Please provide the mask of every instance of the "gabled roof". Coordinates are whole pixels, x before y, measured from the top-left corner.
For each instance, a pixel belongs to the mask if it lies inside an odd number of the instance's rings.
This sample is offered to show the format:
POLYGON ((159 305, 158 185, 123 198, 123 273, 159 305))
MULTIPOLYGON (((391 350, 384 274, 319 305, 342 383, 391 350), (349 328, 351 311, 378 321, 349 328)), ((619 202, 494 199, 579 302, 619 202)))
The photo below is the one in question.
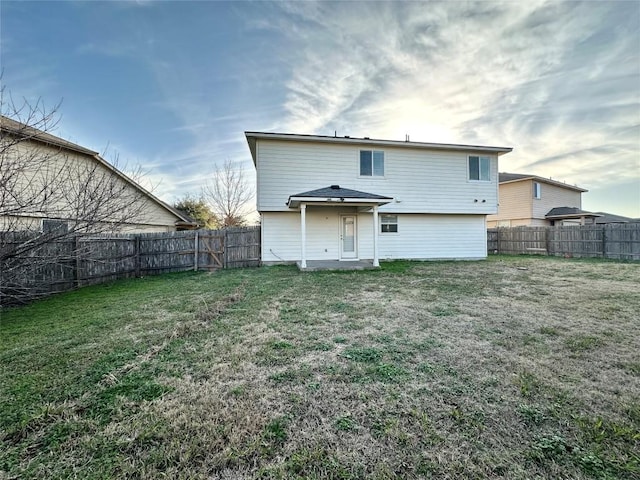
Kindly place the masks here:
POLYGON ((549 219, 572 218, 591 217, 593 218, 602 216, 599 214, 582 210, 576 207, 555 207, 548 212, 545 216, 545 218, 549 219))
POLYGON ((558 181, 530 174, 522 174, 501 172, 499 175, 499 184, 528 180, 535 180, 533 181, 549 184, 576 191, 583 193, 589 191, 574 185, 570 185, 563 182, 558 181))
POLYGON ((632 218, 613 214, 605 212, 594 212, 601 216, 595 220, 597 224, 620 223, 627 223, 637 221, 632 218))
POLYGON ((385 196, 354 190, 340 187, 339 185, 332 185, 326 187, 297 194, 291 195, 286 204, 291 208, 297 208, 302 203, 317 203, 321 202, 328 203, 337 203, 341 204, 345 203, 354 204, 374 204, 381 205, 392 202, 393 198, 385 196))
POLYGON ((0 114, 0 130, 4 133, 12 135, 47 145, 56 147, 88 156, 116 175, 137 190, 146 196, 152 201, 168 211, 179 219, 174 223, 178 226, 190 227, 198 225, 193 220, 180 211, 167 204, 142 187, 127 176, 104 159, 96 152, 48 133, 39 130, 4 116, 0 114))
POLYGON ((280 133, 256 132, 246 131, 245 134, 252 156, 254 164, 256 164, 256 141, 259 139, 264 139, 307 142, 316 142, 334 144, 361 145, 375 147, 391 147, 433 150, 461 151, 501 155, 512 151, 512 147, 503 147, 457 144, 432 143, 376 139, 372 139, 368 137, 360 138, 346 136, 342 137, 332 136, 280 133))

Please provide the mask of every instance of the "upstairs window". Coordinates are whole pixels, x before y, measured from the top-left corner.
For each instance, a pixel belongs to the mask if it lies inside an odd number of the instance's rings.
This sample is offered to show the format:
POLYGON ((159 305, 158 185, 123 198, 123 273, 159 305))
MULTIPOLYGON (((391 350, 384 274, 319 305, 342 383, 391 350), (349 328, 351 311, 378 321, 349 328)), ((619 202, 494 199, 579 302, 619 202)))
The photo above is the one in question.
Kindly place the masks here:
POLYGON ((472 156, 468 156, 469 176, 469 180, 476 181, 490 181, 490 157, 472 156))
POLYGON ((533 182, 533 198, 536 199, 541 199, 541 184, 537 182, 533 182))
POLYGON ((398 233, 398 215, 384 215, 384 214, 380 216, 381 233, 398 233))
POLYGON ((68 233, 68 223, 64 221, 51 219, 42 219, 42 233, 49 233, 64 234, 68 233))
POLYGON ((360 150, 360 176, 384 176, 384 151, 360 150))

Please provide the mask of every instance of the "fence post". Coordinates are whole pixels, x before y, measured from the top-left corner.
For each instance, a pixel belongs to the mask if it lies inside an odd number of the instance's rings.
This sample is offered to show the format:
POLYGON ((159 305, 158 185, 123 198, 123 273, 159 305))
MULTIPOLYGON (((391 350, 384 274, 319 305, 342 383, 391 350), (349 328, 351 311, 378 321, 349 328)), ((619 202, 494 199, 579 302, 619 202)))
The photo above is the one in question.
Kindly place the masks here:
POLYGON ((136 235, 135 238, 134 243, 135 273, 136 279, 140 277, 141 266, 140 249, 141 242, 140 235, 136 235))
POLYGON ((77 234, 75 237, 75 250, 74 254, 75 258, 75 280, 76 286, 78 289, 81 285, 81 281, 80 272, 81 274, 80 265, 80 238, 77 234))
POLYGON ((551 245, 550 236, 551 226, 546 226, 544 231, 545 239, 545 244, 546 254, 547 256, 551 256, 552 254, 550 246, 551 245))
POLYGON ((606 224, 603 224, 602 227, 603 231, 602 232, 602 258, 607 258, 606 253, 606 241, 607 243, 606 235, 607 231, 606 224))
POLYGON ((227 260, 228 252, 227 246, 228 240, 228 227, 223 229, 224 233, 222 246, 223 264, 223 269, 227 269, 228 265, 228 258, 227 260))
POLYGON ((198 231, 195 232, 194 249, 194 271, 198 271, 199 250, 199 235, 198 231))

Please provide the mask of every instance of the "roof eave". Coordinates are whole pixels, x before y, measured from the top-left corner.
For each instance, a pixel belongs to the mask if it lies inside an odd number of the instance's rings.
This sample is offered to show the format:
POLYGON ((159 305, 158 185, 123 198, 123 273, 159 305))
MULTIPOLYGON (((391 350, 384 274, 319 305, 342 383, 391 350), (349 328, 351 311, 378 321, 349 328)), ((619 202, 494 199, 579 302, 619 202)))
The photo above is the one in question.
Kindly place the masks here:
POLYGON ((533 176, 515 179, 504 181, 499 182, 499 185, 533 180, 534 181, 551 185, 565 188, 584 193, 588 192, 588 190, 574 185, 571 185, 541 177, 533 176))
POLYGON ((299 208, 301 203, 316 205, 328 205, 333 206, 340 205, 365 206, 386 205, 394 200, 390 197, 377 199, 373 198, 355 198, 333 197, 304 197, 290 196, 287 202, 287 206, 290 208, 299 208))
POLYGON ((325 136, 261 132, 245 131, 245 136, 249 144, 255 166, 256 160, 255 144, 258 139, 298 141, 305 142, 317 142, 337 144, 366 145, 406 148, 416 148, 428 150, 469 151, 469 152, 492 153, 499 155, 503 155, 512 151, 513 147, 503 147, 459 144, 447 144, 419 142, 388 140, 372 139, 368 138, 334 137, 325 136))
POLYGON ((591 217, 595 218, 598 217, 602 217, 603 215, 586 212, 584 213, 569 214, 561 215, 545 216, 545 219, 549 220, 568 219, 574 218, 577 219, 585 217, 591 217))

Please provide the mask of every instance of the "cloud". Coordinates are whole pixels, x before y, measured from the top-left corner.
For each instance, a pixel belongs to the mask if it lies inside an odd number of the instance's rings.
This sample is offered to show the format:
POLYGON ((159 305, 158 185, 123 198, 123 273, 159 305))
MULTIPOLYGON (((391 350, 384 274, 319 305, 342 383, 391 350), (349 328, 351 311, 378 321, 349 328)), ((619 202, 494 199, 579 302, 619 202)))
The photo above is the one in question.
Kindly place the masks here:
POLYGON ((618 178, 639 178, 640 143, 637 130, 640 119, 640 5, 633 3, 611 2, 444 3, 376 3, 376 9, 369 4, 296 2, 282 5, 282 15, 273 24, 287 33, 296 47, 290 53, 294 67, 287 83, 286 118, 281 124, 289 131, 326 134, 336 129, 345 134, 401 139, 408 132, 414 140, 445 142, 502 144, 516 147, 505 163, 510 171, 528 167, 543 175, 568 176, 589 184, 612 183, 618 178))

